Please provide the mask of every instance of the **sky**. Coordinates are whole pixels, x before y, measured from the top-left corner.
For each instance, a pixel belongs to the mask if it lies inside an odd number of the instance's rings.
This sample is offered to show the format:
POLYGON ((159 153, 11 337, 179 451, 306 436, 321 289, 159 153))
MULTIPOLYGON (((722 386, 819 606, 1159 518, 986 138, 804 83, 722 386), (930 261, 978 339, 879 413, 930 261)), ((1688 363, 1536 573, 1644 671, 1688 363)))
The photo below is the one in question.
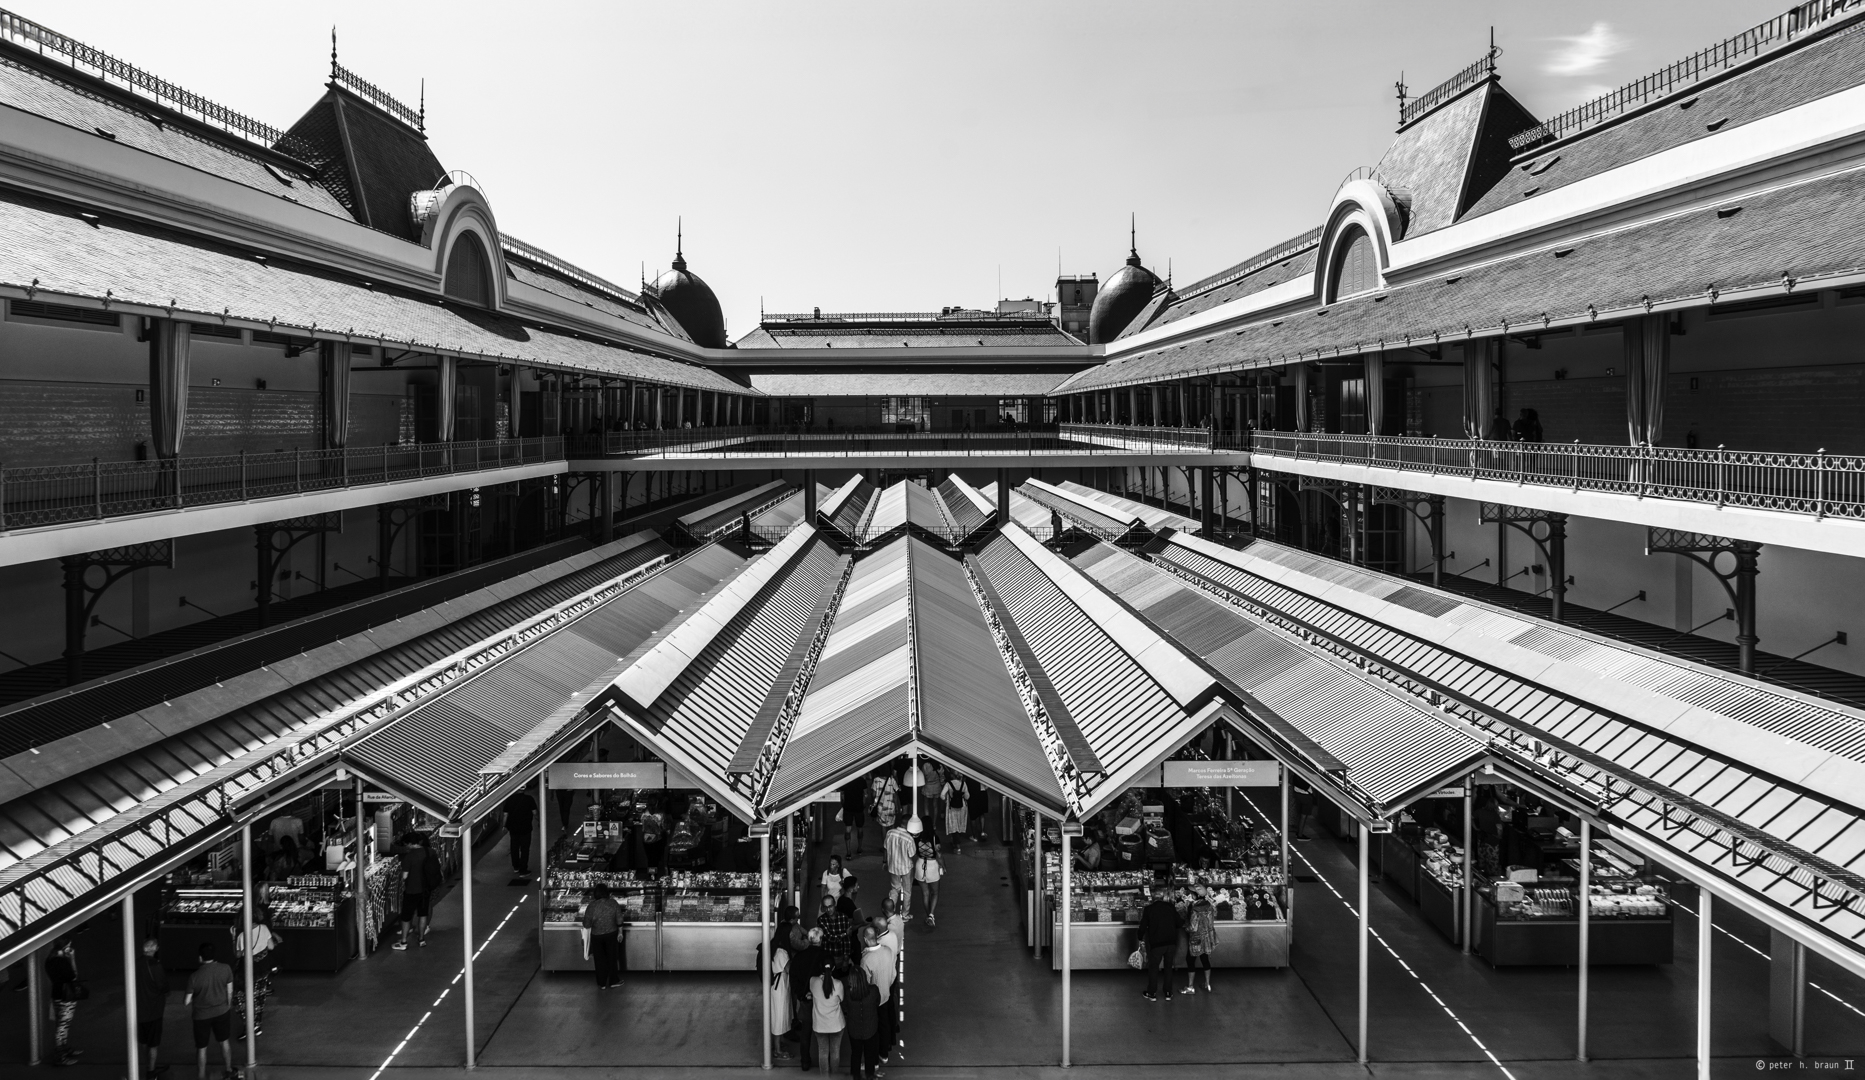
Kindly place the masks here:
POLYGON ((761 311, 921 311, 1021 297, 1052 298, 1056 272, 1110 275, 1126 257, 1130 213, 1148 266, 1188 284, 1318 224, 1343 176, 1377 162, 1392 138, 1401 75, 1415 97, 1480 57, 1494 27, 1503 84, 1539 117, 1562 111, 1783 11, 1786 0, 1679 0, 1220 2, 710 2, 706 0, 499 3, 329 0, 315 5, 193 0, 8 0, 13 10, 250 116, 286 128, 323 92, 333 23, 343 65, 413 106, 425 85, 429 140, 443 166, 473 174, 504 230, 630 289, 671 262, 678 218, 690 267, 719 293, 733 339, 752 330, 761 311))

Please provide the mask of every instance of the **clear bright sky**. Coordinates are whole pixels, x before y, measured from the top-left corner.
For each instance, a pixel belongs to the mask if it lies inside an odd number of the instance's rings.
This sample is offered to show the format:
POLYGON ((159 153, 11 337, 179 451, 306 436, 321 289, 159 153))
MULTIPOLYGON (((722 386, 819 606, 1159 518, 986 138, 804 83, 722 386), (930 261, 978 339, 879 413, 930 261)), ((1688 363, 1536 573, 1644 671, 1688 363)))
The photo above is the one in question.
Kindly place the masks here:
POLYGON ((317 4, 188 0, 8 0, 14 10, 263 121, 287 127, 321 94, 334 21, 343 64, 413 106, 426 78, 429 137, 441 163, 477 177, 503 229, 630 288, 671 261, 676 215, 685 216, 687 258, 720 295, 733 339, 753 329, 759 310, 892 311, 990 305, 998 294, 1049 297, 1057 271, 1110 275, 1126 255, 1128 212, 1138 213, 1140 254, 1159 271, 1188 283, 1317 224, 1342 176, 1381 157, 1396 124, 1395 79, 1421 94, 1480 56, 1494 24, 1504 84, 1537 116, 1559 112, 1785 10, 1786 0, 1566 0, 1562 3, 1393 0, 1175 2, 712 2, 508 3, 333 0, 317 4))

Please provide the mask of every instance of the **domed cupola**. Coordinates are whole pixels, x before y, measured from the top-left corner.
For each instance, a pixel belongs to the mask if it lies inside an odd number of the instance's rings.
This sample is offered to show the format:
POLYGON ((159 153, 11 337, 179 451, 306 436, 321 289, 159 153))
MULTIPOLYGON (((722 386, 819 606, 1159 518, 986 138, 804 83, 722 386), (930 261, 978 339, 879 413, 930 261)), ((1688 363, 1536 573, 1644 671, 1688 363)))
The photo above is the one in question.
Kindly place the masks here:
POLYGON ((1130 237, 1130 255, 1124 266, 1108 279, 1095 296, 1089 319, 1089 344, 1105 344, 1115 340, 1151 300, 1161 280, 1143 265, 1137 253, 1137 234, 1130 237))
POLYGON ((709 348, 726 348, 727 342, 721 306, 714 292, 700 277, 690 272, 682 250, 682 234, 677 231, 676 255, 669 270, 660 276, 653 285, 653 296, 697 345, 709 348))

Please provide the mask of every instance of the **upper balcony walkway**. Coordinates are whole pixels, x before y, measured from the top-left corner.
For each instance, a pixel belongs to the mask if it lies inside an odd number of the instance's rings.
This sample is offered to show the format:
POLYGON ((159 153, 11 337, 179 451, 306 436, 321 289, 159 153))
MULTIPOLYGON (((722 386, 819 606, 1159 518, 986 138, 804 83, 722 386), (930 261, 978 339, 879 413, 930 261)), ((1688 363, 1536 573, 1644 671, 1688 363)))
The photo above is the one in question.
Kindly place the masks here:
POLYGON ((1340 480, 1854 556, 1865 555, 1865 458, 1818 453, 1804 454, 1662 447, 1532 443, 1311 433, 1255 432, 1249 440, 1251 462, 1257 468, 1340 480))
POLYGON ((1208 429, 1157 427, 1143 428, 1066 424, 1053 428, 1018 430, 1008 427, 948 432, 901 431, 891 428, 857 429, 778 427, 735 427, 611 432, 572 440, 570 472, 624 468, 643 471, 675 471, 702 468, 846 468, 915 466, 931 468, 1064 467, 1154 463, 1164 456, 1181 465, 1242 464, 1238 451, 1215 448, 1208 429))
POLYGON ((183 456, 176 459, 106 462, 0 470, 0 565, 11 565, 118 546, 372 505, 390 498, 411 498, 565 472, 565 441, 561 436, 233 455, 183 456))

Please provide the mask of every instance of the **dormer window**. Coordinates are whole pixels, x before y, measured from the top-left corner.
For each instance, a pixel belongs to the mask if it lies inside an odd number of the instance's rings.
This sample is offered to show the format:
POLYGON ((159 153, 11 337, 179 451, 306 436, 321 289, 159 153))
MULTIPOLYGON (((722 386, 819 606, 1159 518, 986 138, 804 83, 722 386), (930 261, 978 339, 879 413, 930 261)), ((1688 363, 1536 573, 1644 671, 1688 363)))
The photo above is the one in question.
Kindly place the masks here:
POLYGON ((444 275, 443 294, 449 298, 477 306, 489 308, 494 306, 490 261, 483 246, 474 234, 463 231, 454 242, 444 275))
POLYGON ((1336 244, 1330 283, 1330 295, 1324 299, 1328 303, 1375 290, 1380 287, 1378 268, 1371 238, 1361 227, 1354 225, 1344 230, 1336 244))

